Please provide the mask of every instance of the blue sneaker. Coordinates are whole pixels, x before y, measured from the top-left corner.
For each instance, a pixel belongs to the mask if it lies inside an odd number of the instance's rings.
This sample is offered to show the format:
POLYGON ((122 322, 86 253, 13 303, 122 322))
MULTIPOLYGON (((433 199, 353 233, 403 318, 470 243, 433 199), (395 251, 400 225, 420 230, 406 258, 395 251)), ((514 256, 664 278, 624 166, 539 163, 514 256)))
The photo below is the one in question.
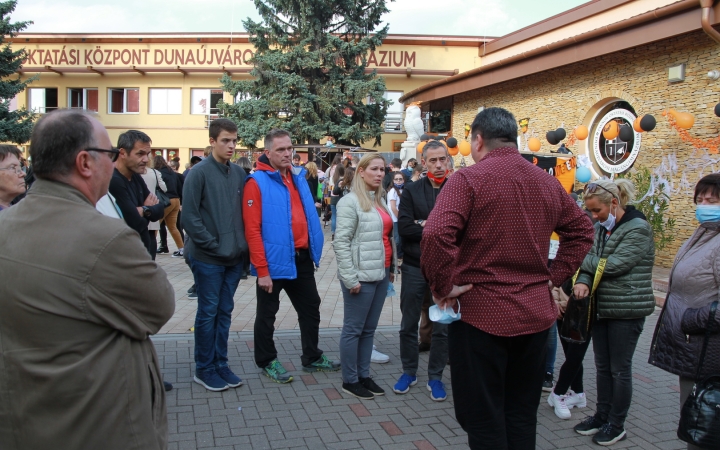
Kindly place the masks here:
POLYGON ((221 378, 215 370, 207 370, 200 372, 196 372, 194 377, 194 381, 204 387, 208 390, 216 392, 227 390, 229 386, 226 381, 221 378))
POLYGON ((447 396, 444 386, 443 382, 439 380, 430 380, 427 384, 427 388, 431 393, 431 399, 438 402, 446 400, 447 396))
POLYGON ((408 375, 407 374, 403 374, 394 386, 393 391, 398 394, 404 394, 408 392, 411 386, 417 385, 417 377, 408 375))
POLYGON ((234 374, 228 366, 226 366, 216 369, 218 375, 226 382, 229 387, 235 388, 244 384, 241 378, 234 374))

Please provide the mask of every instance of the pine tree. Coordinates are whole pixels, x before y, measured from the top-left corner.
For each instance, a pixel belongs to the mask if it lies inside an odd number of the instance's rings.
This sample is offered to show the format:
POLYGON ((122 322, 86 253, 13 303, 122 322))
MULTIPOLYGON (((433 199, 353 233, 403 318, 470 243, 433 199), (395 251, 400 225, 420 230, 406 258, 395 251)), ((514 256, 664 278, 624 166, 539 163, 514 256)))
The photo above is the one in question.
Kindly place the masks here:
POLYGON ((222 103, 220 107, 222 114, 238 123, 239 142, 252 149, 272 127, 281 127, 291 132, 296 142, 316 143, 325 136, 331 136, 339 143, 359 145, 372 139, 379 145, 389 101, 383 98, 386 82, 374 72, 366 73, 367 55, 381 45, 388 32, 388 25, 372 33, 381 24, 381 16, 388 11, 383 0, 254 0, 263 23, 257 23, 248 18, 244 24, 254 48, 252 80, 234 81, 226 75, 221 79, 224 90, 231 93, 236 100, 233 105, 222 103))
MULTIPOLYGON (((21 145, 30 139, 35 115, 24 108, 10 111, 10 101, 24 90, 28 84, 35 80, 36 76, 21 82, 20 76, 13 77, 21 67, 26 57, 26 52, 23 48, 13 52, 10 43, 6 43, 0 50, 0 142, 12 142, 21 145)), ((29 21, 11 23, 9 16, 16 8, 17 0, 0 2, 0 44, 8 37, 14 37, 33 22, 29 21)))

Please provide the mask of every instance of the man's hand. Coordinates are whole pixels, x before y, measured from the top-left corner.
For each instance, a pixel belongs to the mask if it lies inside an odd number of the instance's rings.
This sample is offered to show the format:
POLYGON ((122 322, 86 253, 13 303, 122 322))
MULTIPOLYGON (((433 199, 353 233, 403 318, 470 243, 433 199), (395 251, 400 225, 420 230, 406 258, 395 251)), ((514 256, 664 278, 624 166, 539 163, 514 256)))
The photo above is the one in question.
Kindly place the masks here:
POLYGON ((589 296, 590 292, 590 291, 589 287, 585 284, 581 283, 579 283, 575 285, 573 289, 575 297, 579 299, 579 298, 583 298, 589 296))
POLYGON ((439 299, 433 296, 433 300, 440 308, 453 307, 453 309, 456 304, 456 298, 468 291, 472 289, 473 285, 471 284, 460 286, 454 285, 451 291, 444 299, 439 299))
POLYGON ((258 277, 258 284, 261 289, 269 293, 272 293, 273 283, 272 278, 271 280, 270 276, 267 276, 263 277, 258 277))
POLYGON ((394 273, 390 273, 389 275, 389 279, 390 283, 393 283, 395 279, 395 275, 394 273))
POLYGON ((143 207, 138 207, 136 208, 138 212, 138 214, 142 217, 144 217, 144 214, 143 207))
POLYGON ((320 202, 315 202, 315 206, 316 208, 320 208, 322 206, 320 202))
POLYGON ((361 288, 361 284, 359 283, 357 283, 359 284, 348 291, 352 294, 356 294, 360 292, 361 288))
POLYGON ((144 206, 152 206, 156 205, 160 202, 159 201, 157 197, 154 193, 150 193, 146 199, 144 203, 144 206))

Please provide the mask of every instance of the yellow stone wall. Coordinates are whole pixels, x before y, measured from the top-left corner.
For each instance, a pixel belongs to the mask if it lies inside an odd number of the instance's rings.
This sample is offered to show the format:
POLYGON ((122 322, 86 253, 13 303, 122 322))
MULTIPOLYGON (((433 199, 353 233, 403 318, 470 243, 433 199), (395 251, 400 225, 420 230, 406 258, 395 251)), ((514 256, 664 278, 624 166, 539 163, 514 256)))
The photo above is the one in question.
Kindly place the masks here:
MULTIPOLYGON (((713 108, 720 100, 720 82, 708 78, 706 74, 711 70, 720 70, 720 46, 712 41, 701 31, 574 64, 454 96, 453 135, 459 138, 464 136, 464 123, 471 123, 479 107, 502 107, 511 111, 517 119, 530 117, 529 132, 534 131, 543 143, 542 153, 552 149, 544 138, 546 131, 565 125, 568 131, 580 124, 589 125, 594 106, 612 97, 628 101, 639 114, 654 114, 658 123, 654 131, 643 134, 642 146, 634 167, 644 166, 658 171, 670 180, 672 187, 669 216, 676 220, 675 239, 665 250, 658 252, 655 263, 669 268, 679 247, 697 227, 692 199, 692 191, 696 183, 703 175, 720 170, 720 155, 708 154, 707 150, 697 150, 681 140, 675 130, 670 127, 662 112, 671 108, 692 113, 695 117, 695 124, 689 133, 694 137, 707 140, 718 136, 720 120, 713 112, 713 108), (668 68, 681 63, 686 63, 686 78, 684 82, 668 84, 668 68), (677 171, 663 170, 663 159, 674 154, 677 160, 677 171)), ((579 154, 588 153, 588 139, 571 147, 572 151, 579 154)), ((466 157, 466 163, 472 164, 471 157, 466 157)))

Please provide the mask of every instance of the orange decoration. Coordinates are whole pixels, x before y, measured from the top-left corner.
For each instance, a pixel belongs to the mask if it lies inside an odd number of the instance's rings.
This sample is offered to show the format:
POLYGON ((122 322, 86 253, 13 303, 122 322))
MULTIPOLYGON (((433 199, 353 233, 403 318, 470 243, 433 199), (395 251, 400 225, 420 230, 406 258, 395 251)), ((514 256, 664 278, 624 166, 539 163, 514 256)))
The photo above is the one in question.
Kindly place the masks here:
POLYGON ((423 149, 427 142, 428 141, 423 141, 419 143, 417 147, 417 151, 418 153, 422 153, 423 149))
POLYGON ((574 136, 579 140, 584 140, 588 137, 589 133, 587 127, 583 125, 579 125, 574 131, 574 136))
POLYGON ((541 141, 537 138, 533 137, 529 139, 528 140, 528 146, 531 151, 536 152, 540 150, 541 148, 541 141))
POLYGON ((465 141, 461 141, 458 145, 460 154, 463 156, 469 156, 471 153, 471 147, 469 142, 465 141))
POLYGON ((455 156, 458 154, 459 150, 458 146, 454 146, 456 147, 452 147, 448 148, 448 152, 451 156, 455 156))
POLYGON ((633 128, 636 132, 641 133, 644 131, 641 127, 640 124, 641 120, 643 116, 641 115, 636 118, 633 123, 633 128))
POLYGON ((720 136, 711 139, 706 141, 701 139, 692 137, 687 130, 679 126, 675 118, 679 113, 672 110, 662 112, 667 119, 672 129, 675 129, 682 141, 690 143, 695 149, 707 149, 710 154, 718 154, 720 145, 720 136))
POLYGON ((680 128, 687 129, 691 129, 694 124, 695 119, 693 115, 689 113, 678 113, 675 118, 677 124, 680 128))
POLYGON ((618 137, 619 132, 619 128, 618 124, 614 119, 605 125, 603 129, 603 135, 606 140, 612 140, 618 137))

